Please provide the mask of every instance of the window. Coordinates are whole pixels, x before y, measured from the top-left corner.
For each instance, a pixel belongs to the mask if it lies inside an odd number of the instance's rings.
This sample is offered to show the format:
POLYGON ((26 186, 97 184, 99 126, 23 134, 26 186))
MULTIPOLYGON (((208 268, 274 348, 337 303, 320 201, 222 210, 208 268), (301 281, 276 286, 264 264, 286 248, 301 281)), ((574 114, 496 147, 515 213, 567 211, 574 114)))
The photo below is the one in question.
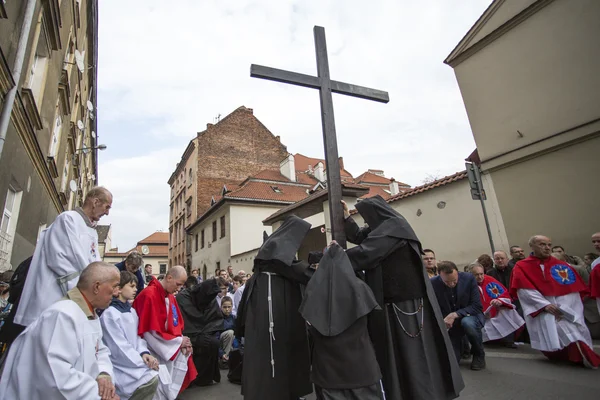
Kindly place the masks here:
POLYGON ((9 229, 10 227, 13 214, 16 196, 16 191, 9 187, 7 194, 2 221, 1 220, 0 231, 3 233, 9 233, 9 229))
POLYGON ((59 190, 63 193, 66 193, 67 183, 68 179, 69 171, 70 164, 68 160, 67 162, 66 160, 63 172, 61 186, 61 190, 59 190))
POLYGON ((219 269, 220 269, 220 262, 216 262, 216 268, 219 269))
POLYGON ((220 219, 220 236, 221 238, 225 237, 226 233, 225 220, 225 216, 221 216, 220 219))
POLYGON ((49 42, 46 35, 45 22, 43 16, 40 16, 36 28, 35 38, 33 44, 33 53, 30 59, 32 60, 28 71, 28 75, 25 83, 25 87, 31 89, 35 102, 39 109, 41 105, 41 101, 43 94, 48 67, 48 63, 50 54, 49 42))
POLYGON ((199 242, 199 237, 197 233, 195 236, 195 252, 198 252, 199 242))
POLYGON ((19 191, 9 185, 6 197, 2 218, 0 222, 0 269, 5 270, 11 268, 10 261, 14 242, 13 241, 16 232, 17 220, 19 213, 22 195, 22 191, 19 191))
POLYGON ((201 234, 201 248, 204 248, 205 246, 205 233, 204 229, 202 229, 201 234))
POLYGON ((214 243, 217 239, 217 222, 215 219, 212 224, 212 240, 214 243))
POLYGON ((166 274, 167 270, 167 265, 163 263, 161 263, 160 265, 159 263, 159 268, 160 274, 166 274))
POLYGON ((55 158, 57 153, 58 147, 60 142, 60 138, 62 125, 62 117, 60 114, 59 107, 57 104, 56 109, 56 115, 51 138, 50 144, 50 148, 48 154, 49 157, 55 158))
POLYGON ((191 168, 190 167, 189 174, 189 180, 188 185, 191 185, 193 180, 192 177, 193 179, 193 173, 191 168))

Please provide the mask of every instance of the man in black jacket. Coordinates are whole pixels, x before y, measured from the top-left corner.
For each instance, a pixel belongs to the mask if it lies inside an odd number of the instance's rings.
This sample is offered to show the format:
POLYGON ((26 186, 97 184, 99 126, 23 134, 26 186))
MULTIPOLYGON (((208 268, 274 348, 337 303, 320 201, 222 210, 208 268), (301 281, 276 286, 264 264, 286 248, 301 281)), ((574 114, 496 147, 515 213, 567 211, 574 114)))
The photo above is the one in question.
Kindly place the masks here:
POLYGON ((499 250, 493 254, 494 263, 494 267, 486 273, 491 276, 497 280, 510 291, 510 286, 513 267, 509 266, 509 261, 508 256, 505 251, 499 250))
POLYGON ((462 345, 462 338, 466 335, 472 347, 473 357, 471 369, 480 370, 485 368, 485 356, 482 338, 482 329, 485 323, 479 291, 476 281, 472 274, 459 272, 455 264, 449 261, 443 261, 438 264, 439 275, 431 279, 431 283, 439 304, 457 359, 460 360, 462 345))

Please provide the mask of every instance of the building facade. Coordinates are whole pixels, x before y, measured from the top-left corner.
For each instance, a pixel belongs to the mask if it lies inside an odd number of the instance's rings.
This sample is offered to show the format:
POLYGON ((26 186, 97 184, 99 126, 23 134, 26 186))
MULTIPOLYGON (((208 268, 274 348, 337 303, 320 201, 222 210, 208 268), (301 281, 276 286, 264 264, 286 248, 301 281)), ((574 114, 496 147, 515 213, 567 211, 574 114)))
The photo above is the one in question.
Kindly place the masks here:
POLYGON ((80 205, 89 189, 96 185, 98 177, 97 168, 96 102, 97 90, 97 0, 25 0, 0 2, 0 104, 2 108, 0 120, 0 205, 3 209, 0 232, 0 271, 16 267, 22 261, 33 254, 39 233, 52 222, 59 213, 80 205), (14 102, 10 100, 14 92, 14 102))
POLYGON ((137 242, 135 247, 125 252, 119 252, 118 248, 111 249, 104 254, 103 261, 115 264, 124 260, 131 251, 136 251, 143 256, 144 265, 148 264, 152 265, 152 275, 157 276, 161 274, 165 274, 167 270, 168 258, 169 235, 165 232, 156 232, 137 242))
POLYGON ((595 38, 600 37, 600 2, 593 0, 570 1, 566 0, 531 0, 523 1, 495 0, 445 60, 454 70, 459 85, 481 161, 488 190, 493 186, 495 198, 488 196, 490 203, 497 202, 500 221, 504 225, 509 243, 525 246, 529 237, 535 234, 550 235, 554 243, 564 246, 569 253, 581 255, 591 250, 590 236, 599 230, 596 201, 600 195, 600 188, 596 184, 600 150, 600 79, 600 55, 595 38))

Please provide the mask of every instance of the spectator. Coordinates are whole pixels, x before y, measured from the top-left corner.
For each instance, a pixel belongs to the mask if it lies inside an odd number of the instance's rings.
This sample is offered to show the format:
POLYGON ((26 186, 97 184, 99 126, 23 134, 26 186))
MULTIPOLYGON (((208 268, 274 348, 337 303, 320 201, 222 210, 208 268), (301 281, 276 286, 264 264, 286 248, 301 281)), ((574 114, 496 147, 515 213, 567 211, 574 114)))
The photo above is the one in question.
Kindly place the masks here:
POLYGON ((594 261, 600 257, 597 253, 589 252, 591 253, 586 253, 583 258, 583 260, 586 266, 586 269, 589 271, 587 272, 591 272, 591 266, 593 262, 594 261))
POLYGON ((485 368, 485 354, 483 346, 482 329, 485 323, 480 296, 479 288, 475 279, 472 274, 459 272, 455 264, 449 261, 443 261, 438 264, 439 275, 431 279, 432 285, 441 309, 457 360, 461 359, 462 340, 465 335, 470 343, 473 354, 471 369, 480 370, 485 368))
POLYGON ((83 207, 61 213, 49 227, 40 233, 18 308, 14 320, 16 324, 27 326, 33 322, 42 312, 76 286, 81 271, 91 263, 100 260, 98 245, 98 237, 95 226, 101 217, 108 215, 112 205, 112 195, 107 189, 100 187, 95 187, 88 192, 84 201, 83 207))
POLYGON ((510 290, 510 285, 512 273, 513 268, 508 265, 509 260, 505 251, 499 250, 494 253, 494 262, 495 266, 491 269, 486 271, 485 273, 491 276, 501 283, 504 287, 510 290))
POLYGON ((197 284, 202 283, 202 277, 200 275, 198 270, 197 269, 193 269, 191 272, 191 276, 195 278, 196 278, 197 284))
POLYGON ((476 262, 483 266, 486 274, 491 270, 493 269, 494 265, 494 261, 490 256, 486 254, 481 254, 476 260, 476 262))
POLYGON ((118 293, 120 276, 118 270, 112 265, 101 262, 93 262, 81 271, 76 287, 67 292, 65 300, 54 302, 15 340, 9 350, 0 381, 0 398, 5 399, 109 399, 118 399, 113 382, 113 369, 109 356, 110 352, 102 341, 102 330, 95 309, 107 309, 114 295, 118 293))
POLYGON ((137 251, 133 251, 128 254, 125 260, 114 265, 120 270, 118 271, 128 271, 132 273, 136 276, 138 280, 137 285, 137 291, 136 295, 139 295, 145 284, 145 280, 143 275, 141 269, 143 262, 142 256, 137 251))
POLYGON ((227 286, 224 278, 208 279, 193 289, 184 289, 177 295, 177 300, 180 305, 184 322, 184 333, 190 338, 193 349, 193 360, 198 373, 195 383, 200 386, 210 385, 214 382, 220 382, 221 377, 218 364, 220 343, 216 333, 223 331, 223 316, 215 298, 227 286))
MULTIPOLYGON (((233 313, 236 317, 237 315, 238 309, 243 293, 245 289, 245 284, 247 280, 247 278, 245 274, 243 275, 238 275, 236 278, 240 277, 238 282, 240 286, 236 289, 233 295, 233 313)), ((234 277, 234 286, 236 281, 234 277)))
POLYGON ((508 290, 499 282, 494 278, 489 275, 485 275, 483 267, 478 264, 473 264, 470 269, 480 289, 480 298, 482 305, 485 318, 485 324, 482 332, 483 342, 504 339, 503 342, 507 347, 516 348, 514 341, 514 333, 526 323, 516 310, 516 306, 512 302, 508 290))
POLYGON ((229 354, 232 349, 239 347, 239 343, 234 336, 234 332, 236 317, 232 314, 233 306, 233 302, 231 298, 225 295, 221 302, 221 309, 223 316, 223 331, 218 333, 219 343, 219 365, 221 369, 227 369, 228 367, 229 354))
POLYGON ((136 295, 137 291, 137 277, 129 271, 120 272, 119 295, 113 298, 108 308, 102 313, 101 322, 104 342, 110 351, 110 357, 115 373, 114 383, 118 394, 122 400, 130 399, 151 400, 157 391, 158 383, 158 372, 159 365, 157 359, 150 354, 145 340, 138 336, 139 319, 135 310, 131 307, 131 303, 136 295))
POLYGON ((424 249, 423 252, 424 254, 422 258, 423 258, 423 262, 428 274, 429 278, 431 278, 438 275, 437 270, 437 266, 436 257, 434 251, 430 249, 424 249))
POLYGON ((227 273, 229 277, 229 278, 233 279, 234 275, 232 266, 230 264, 227 268, 227 273))
POLYGON ((513 268, 516 263, 521 260, 526 258, 524 250, 519 246, 514 245, 510 247, 510 251, 511 259, 508 264, 509 267, 513 268))
MULTIPOLYGON (((0 328, 3 326, 5 318, 9 315, 12 308, 12 304, 8 301, 10 294, 10 285, 5 282, 0 282, 0 328)), ((0 355, 2 352, 0 348, 0 355)))
POLYGON ((152 278, 153 276, 152 271, 153 273, 153 269, 151 264, 146 264, 144 269, 145 275, 145 283, 148 284, 152 278))
POLYGON ((552 248, 552 253, 556 253, 562 257, 557 259, 559 259, 568 262, 571 266, 576 267, 574 266, 584 267, 584 263, 582 259, 580 257, 576 256, 572 256, 567 254, 562 246, 558 245, 557 245, 552 248))

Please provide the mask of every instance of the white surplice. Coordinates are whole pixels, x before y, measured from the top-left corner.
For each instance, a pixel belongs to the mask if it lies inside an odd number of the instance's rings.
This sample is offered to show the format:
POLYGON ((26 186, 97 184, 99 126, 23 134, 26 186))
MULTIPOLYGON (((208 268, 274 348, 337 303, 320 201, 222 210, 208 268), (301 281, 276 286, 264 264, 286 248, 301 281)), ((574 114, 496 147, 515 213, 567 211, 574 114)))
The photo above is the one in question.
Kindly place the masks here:
POLYGON ((77 284, 80 272, 92 262, 101 260, 98 249, 98 238, 96 230, 87 224, 83 217, 76 211, 68 211, 60 214, 52 224, 41 233, 33 257, 14 322, 21 325, 28 326, 47 308, 62 297, 77 284))
POLYGON ((122 312, 112 306, 104 311, 100 319, 103 331, 104 341, 111 353, 110 357, 115 373, 115 384, 118 395, 124 400, 128 400, 137 388, 147 383, 159 373, 149 368, 142 359, 141 353, 149 352, 146 341, 137 335, 139 319, 135 310, 131 308, 130 312, 122 312))
POLYGON ((180 349, 183 340, 182 336, 171 340, 166 340, 154 331, 144 333, 144 338, 148 345, 150 352, 159 360, 160 364, 164 366, 168 375, 165 373, 159 375, 160 380, 157 392, 154 399, 159 400, 175 400, 180 390, 188 370, 188 356, 183 355, 180 349), (171 359, 176 353, 177 355, 172 361, 171 359))
POLYGON ((233 315, 237 315, 237 311, 244 291, 245 289, 245 284, 244 284, 237 289, 233 295, 233 308, 232 313, 233 315))
POLYGON ((0 380, 0 399, 46 400, 81 399, 91 400, 100 399, 96 379, 101 372, 107 373, 114 379, 112 367, 109 357, 109 351, 102 341, 102 331, 99 319, 90 320, 80 306, 72 300, 62 300, 52 305, 15 340, 10 348, 0 380))
POLYGON ((588 329, 585 324, 583 310, 583 304, 579 293, 572 293, 561 296, 543 296, 539 291, 532 289, 518 289, 517 294, 522 306, 531 342, 531 347, 538 350, 551 352, 560 350, 577 341, 581 341, 593 348, 591 337, 588 329), (559 321, 551 314, 543 311, 533 318, 530 314, 535 313, 550 304, 557 305, 564 313, 566 317, 559 321))
POLYGON ((482 328, 483 342, 501 339, 513 333, 525 324, 525 322, 515 309, 516 308, 509 299, 503 298, 497 298, 508 307, 503 306, 498 308, 498 313, 492 318, 487 318, 492 307, 485 311, 486 320, 483 330, 482 328))

